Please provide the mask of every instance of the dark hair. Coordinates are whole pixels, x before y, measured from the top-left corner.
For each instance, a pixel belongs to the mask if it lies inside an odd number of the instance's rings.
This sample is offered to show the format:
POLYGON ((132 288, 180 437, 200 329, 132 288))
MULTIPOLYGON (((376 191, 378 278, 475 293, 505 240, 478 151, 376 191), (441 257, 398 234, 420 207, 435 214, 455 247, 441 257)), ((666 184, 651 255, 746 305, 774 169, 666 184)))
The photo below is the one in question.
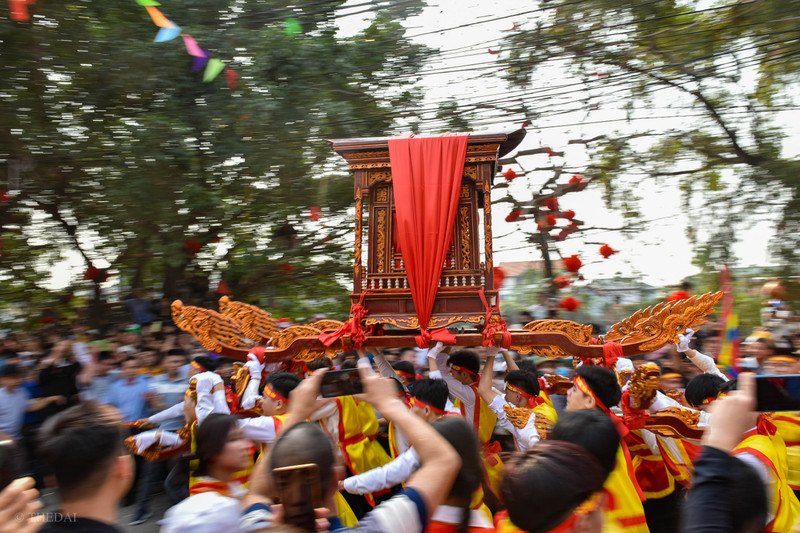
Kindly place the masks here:
POLYGON ((540 391, 540 385, 537 377, 528 372, 520 370, 515 370, 508 373, 505 378, 505 382, 510 384, 520 389, 524 392, 532 396, 537 396, 540 391))
POLYGON ((329 369, 333 367, 333 362, 330 357, 325 356, 306 363, 306 366, 309 371, 313 371, 321 368, 327 368, 329 369))
POLYGON ((200 355, 193 358, 192 361, 196 363, 202 367, 206 371, 210 371, 212 372, 216 370, 216 362, 208 356, 200 355))
POLYGON ((409 387, 409 392, 412 397, 417 398, 421 401, 434 407, 441 410, 445 410, 449 392, 448 386, 444 380, 425 378, 411 383, 409 387))
MULTIPOLYGON (((768 505, 766 488, 759 474, 753 467, 741 460, 726 461, 727 477, 728 481, 724 492, 720 492, 723 501, 715 501, 715 505, 721 505, 730 512, 729 523, 732 527, 731 533, 762 532, 767 519, 768 505)), ((706 508, 695 505, 687 504, 681 521, 686 526, 700 521, 699 513, 706 508)), ((692 500, 695 494, 694 489, 689 489, 687 499, 692 500)))
POLYGON ((709 374, 700 374, 689 381, 686 387, 684 396, 688 404, 693 407, 699 407, 703 401, 709 398, 717 398, 721 387, 726 382, 723 378, 717 375, 709 374))
POLYGON ((411 375, 412 377, 407 379, 414 381, 416 377, 416 371, 413 364, 407 361, 398 361, 392 364, 392 368, 397 371, 400 371, 411 375))
POLYGON ((357 361, 354 359, 347 359, 342 362, 341 369, 349 369, 356 368, 357 366, 357 361))
POLYGON ((124 453, 122 446, 123 438, 122 421, 118 411, 111 406, 98 404, 92 401, 87 401, 67 409, 47 420, 39 430, 39 456, 44 459, 55 476, 62 501, 75 501, 95 494, 107 476, 116 458, 124 453))
POLYGON ((270 469, 306 464, 317 464, 320 478, 321 491, 324 497, 332 487, 330 485, 333 478, 333 470, 335 459, 333 444, 328 436, 321 428, 319 424, 310 422, 301 422, 289 428, 274 444, 270 458, 270 469))
POLYGON ((576 369, 576 374, 584 379, 588 386, 601 402, 609 409, 618 404, 621 398, 621 391, 616 374, 612 371, 602 366, 582 365, 576 369))
POLYGON ((171 348, 171 349, 167 351, 167 356, 171 356, 175 355, 186 356, 186 352, 184 349, 180 348, 171 348))
POLYGON ((21 373, 19 367, 15 364, 6 364, 0 372, 0 377, 18 377, 21 373))
POLYGON ((516 453, 505 464, 501 486, 502 499, 515 526, 529 533, 543 533, 551 530, 566 520, 576 507, 602 488, 607 473, 591 452, 576 444, 549 440, 541 441, 525 453, 516 453))
POLYGON ((238 426, 237 419, 235 416, 219 413, 212 413, 206 417, 202 424, 198 425, 195 431, 195 435, 196 449, 195 454, 198 460, 198 465, 195 471, 195 476, 201 476, 208 475, 209 469, 215 458, 221 453, 227 442, 230 433, 232 429, 238 426))
POLYGON ((538 371, 537 366, 533 358, 525 358, 517 361, 517 366, 519 370, 524 372, 528 372, 538 377, 538 371))
POLYGON ((100 351, 97 357, 97 361, 100 362, 114 359, 113 353, 110 351, 100 351))
POLYGON ((727 393, 736 390, 738 386, 738 378, 734 378, 730 380, 721 384, 719 388, 719 393, 727 393))
POLYGON ((233 359, 225 357, 220 357, 217 361, 217 368, 218 368, 223 365, 232 365, 236 362, 233 359))
POLYGON ((473 428, 465 419, 459 416, 446 416, 432 423, 433 428, 448 441, 461 458, 461 466, 450 490, 449 497, 464 510, 458 533, 467 533, 471 509, 470 506, 472 495, 481 485, 482 475, 482 466, 477 437, 473 428))
POLYGON ((549 440, 568 442, 579 445, 593 454, 599 463, 605 470, 607 475, 615 468, 617 452, 620 444, 620 435, 614 424, 606 414, 596 410, 588 409, 562 412, 550 435, 549 440))
POLYGON ((273 390, 282 396, 288 399, 291 392, 301 382, 301 378, 295 374, 286 372, 270 373, 267 378, 267 382, 273 390))
POLYGON ((480 373, 480 361, 477 353, 472 350, 464 349, 456 352, 449 356, 447 363, 449 365, 459 365, 475 373, 476 375, 480 373))

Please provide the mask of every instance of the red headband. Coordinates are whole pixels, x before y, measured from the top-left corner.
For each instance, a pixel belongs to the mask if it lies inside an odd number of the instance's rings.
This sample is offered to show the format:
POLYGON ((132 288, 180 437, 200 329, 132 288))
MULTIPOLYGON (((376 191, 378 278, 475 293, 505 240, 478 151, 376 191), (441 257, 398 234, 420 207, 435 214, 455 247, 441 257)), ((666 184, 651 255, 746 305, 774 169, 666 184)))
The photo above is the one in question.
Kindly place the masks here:
POLYGON ((418 399, 414 397, 411 397, 410 402, 411 407, 417 407, 423 409, 426 407, 436 414, 445 415, 446 411, 435 407, 418 399))
POLYGON ((451 366, 451 370, 456 371, 464 372, 475 377, 477 377, 477 373, 470 370, 459 365, 455 364, 454 364, 452 365, 451 366))
POLYGON ((535 396, 527 393, 523 391, 517 387, 509 383, 506 383, 506 389, 517 393, 523 397, 527 399, 527 407, 532 409, 533 408, 546 402, 545 400, 539 396, 535 396))
POLYGON ((275 391, 268 383, 264 388, 264 395, 276 401, 282 401, 288 404, 289 400, 275 391))
POLYGON ((202 372, 208 371, 208 370, 195 361, 193 359, 190 364, 191 367, 202 372))
POLYGON ((399 376, 404 377, 408 379, 414 379, 416 378, 416 374, 403 371, 402 370, 394 369, 395 373, 399 376))

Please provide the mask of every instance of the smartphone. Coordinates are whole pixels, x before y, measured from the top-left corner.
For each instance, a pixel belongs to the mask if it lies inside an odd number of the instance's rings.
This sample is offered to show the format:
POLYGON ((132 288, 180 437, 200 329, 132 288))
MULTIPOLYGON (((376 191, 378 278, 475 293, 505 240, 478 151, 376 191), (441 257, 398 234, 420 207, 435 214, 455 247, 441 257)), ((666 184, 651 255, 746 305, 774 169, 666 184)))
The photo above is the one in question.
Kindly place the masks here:
POLYGON ((314 464, 303 464, 272 469, 273 477, 284 511, 284 523, 293 525, 305 531, 316 533, 315 509, 322 506, 322 494, 318 466, 314 464))
POLYGON ((321 387, 321 396, 324 398, 343 396, 358 394, 363 392, 363 388, 359 373, 357 368, 335 371, 328 371, 323 377, 321 387))
POLYGON ((787 411, 800 411, 800 375, 756 375, 757 393, 757 405, 756 410, 760 412, 787 411))

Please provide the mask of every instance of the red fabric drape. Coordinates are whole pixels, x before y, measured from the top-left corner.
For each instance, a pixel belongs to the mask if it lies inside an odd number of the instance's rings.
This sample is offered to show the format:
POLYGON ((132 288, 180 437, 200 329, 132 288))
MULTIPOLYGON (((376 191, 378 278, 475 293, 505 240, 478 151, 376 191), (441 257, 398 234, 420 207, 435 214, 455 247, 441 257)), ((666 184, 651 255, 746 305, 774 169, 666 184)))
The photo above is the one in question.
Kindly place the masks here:
POLYGON ((452 237, 454 223, 459 201, 459 195, 468 138, 468 134, 447 134, 442 136, 428 137, 407 137, 390 139, 388 143, 397 220, 394 230, 401 249, 410 288, 421 330, 426 332, 444 263, 452 237))

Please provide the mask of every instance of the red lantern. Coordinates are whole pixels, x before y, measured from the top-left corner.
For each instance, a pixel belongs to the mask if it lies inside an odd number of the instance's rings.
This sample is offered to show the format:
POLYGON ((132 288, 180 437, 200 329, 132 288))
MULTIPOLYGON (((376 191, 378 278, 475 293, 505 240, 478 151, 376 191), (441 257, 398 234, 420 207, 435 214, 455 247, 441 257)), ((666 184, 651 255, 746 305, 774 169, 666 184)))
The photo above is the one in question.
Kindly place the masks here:
POLYGON ((514 180, 515 178, 519 176, 513 169, 507 169, 503 174, 506 180, 510 182, 514 180))
POLYGON ((668 296, 666 300, 668 302, 673 301, 677 301, 687 299, 693 296, 689 292, 683 291, 675 291, 668 296))
POLYGON ((4 191, 0 191, 0 203, 5 203, 10 201, 14 198, 10 194, 9 196, 8 191, 2 190, 4 191))
POLYGON ((203 245, 199 240, 195 239, 189 239, 184 242, 184 248, 189 252, 193 254, 197 253, 201 249, 203 245))
POLYGON ((545 147, 544 150, 545 153, 550 157, 554 156, 555 154, 555 152, 549 147, 545 147))
POLYGON ((89 266, 91 267, 88 267, 83 276, 84 281, 85 280, 94 280, 98 277, 100 270, 93 266, 89 266))
POLYGON ((238 85, 237 79, 239 75, 237 72, 227 67, 224 71, 228 87, 230 91, 236 90, 238 85))
POLYGON ((570 272, 576 273, 582 266, 582 261, 577 255, 573 255, 563 259, 563 263, 566 269, 570 272))
POLYGON ((278 265, 280 269, 284 271, 289 272, 293 271, 296 267, 288 263, 283 263, 278 265))
POLYGON ((310 220, 315 221, 319 221, 321 217, 320 216, 320 208, 317 206, 313 206, 310 208, 310 212, 309 216, 310 220))
POLYGON ((612 249, 608 244, 603 244, 600 248, 600 254, 606 259, 617 252, 618 251, 612 249))
POLYGON ((575 212, 572 210, 568 210, 561 212, 561 216, 566 219, 571 220, 575 217, 575 212))
POLYGON ((552 214, 547 214, 545 218, 548 225, 549 226, 555 226, 556 222, 556 216, 552 214))
POLYGON ((554 240, 558 241, 562 241, 566 239, 570 232, 566 230, 562 229, 558 234, 554 236, 554 240))
POLYGON ((559 206, 557 198, 548 198, 544 203, 545 207, 552 211, 558 211, 559 206))
POLYGON ((505 217, 505 221, 508 222, 514 222, 518 220, 521 216, 522 214, 522 210, 520 209, 514 209, 505 217))
POLYGON ((499 290, 506 276, 504 270, 499 267, 494 267, 493 269, 494 289, 499 290))
POLYGON ((557 286, 558 284, 559 289, 563 289, 567 287, 572 283, 572 279, 568 277, 562 276, 561 276, 554 278, 553 281, 557 286))
POLYGON ((581 306, 582 302, 574 297, 566 297, 559 302, 559 306, 569 312, 573 312, 577 310, 581 306))
POLYGON ((575 190, 579 191, 583 189, 587 185, 587 181, 585 177, 581 175, 573 175, 571 179, 569 180, 568 185, 572 185, 575 186, 575 190))
POLYGON ((108 280, 111 276, 111 274, 105 269, 99 271, 95 279, 93 280, 98 283, 102 283, 108 280))

